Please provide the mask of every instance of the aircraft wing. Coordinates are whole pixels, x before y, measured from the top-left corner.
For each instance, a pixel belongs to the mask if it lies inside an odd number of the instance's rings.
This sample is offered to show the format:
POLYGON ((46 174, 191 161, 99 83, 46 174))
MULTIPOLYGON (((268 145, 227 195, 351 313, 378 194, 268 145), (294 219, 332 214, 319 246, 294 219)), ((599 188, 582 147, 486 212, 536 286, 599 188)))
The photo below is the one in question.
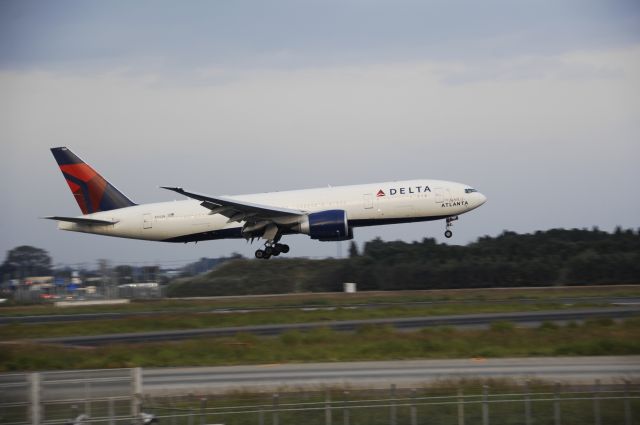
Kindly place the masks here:
POLYGON ((59 221, 70 222, 78 224, 95 225, 112 225, 118 223, 118 220, 105 220, 89 218, 77 217, 48 216, 42 218, 49 219, 59 221))
POLYGON ((255 220, 264 220, 271 221, 277 218, 295 218, 306 214, 305 211, 271 206, 246 202, 222 196, 218 196, 214 197, 186 191, 182 188, 178 187, 166 187, 162 186, 161 188, 173 191, 188 197, 202 201, 201 205, 211 210, 211 214, 220 214, 229 218, 229 222, 238 221, 244 221, 248 219, 255 220))

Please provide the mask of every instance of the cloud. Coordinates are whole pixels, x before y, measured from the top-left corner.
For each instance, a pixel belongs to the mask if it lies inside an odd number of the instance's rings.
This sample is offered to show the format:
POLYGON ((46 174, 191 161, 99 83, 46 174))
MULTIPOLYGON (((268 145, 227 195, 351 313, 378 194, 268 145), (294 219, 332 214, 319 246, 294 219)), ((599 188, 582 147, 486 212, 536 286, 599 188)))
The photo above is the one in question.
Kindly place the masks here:
POLYGON ((580 0, 517 2, 498 0, 452 2, 448 1, 347 1, 302 2, 289 0, 224 2, 193 1, 184 6, 168 1, 137 1, 86 2, 75 0, 59 0, 54 5, 28 0, 6 0, 0 3, 0 69, 40 69, 75 70, 82 68, 91 71, 126 65, 140 73, 157 71, 178 74, 194 69, 221 65, 255 69, 270 67, 289 69, 316 66, 358 65, 405 60, 455 60, 462 61, 520 56, 560 54, 587 48, 609 48, 640 42, 640 8, 636 0, 580 0))
MULTIPOLYGON (((635 191, 640 115, 640 46, 623 49, 575 52, 561 55, 516 57, 491 61, 417 61, 296 69, 200 68, 188 82, 153 73, 132 75, 126 68, 101 73, 37 72, 0 72, 0 139, 5 160, 0 172, 4 181, 21 183, 2 186, 1 195, 6 202, 2 247, 8 250, 25 239, 65 248, 59 259, 95 258, 95 239, 56 233, 50 223, 36 222, 37 215, 75 213, 75 206, 46 149, 57 144, 71 146, 138 203, 173 198, 155 189, 160 184, 176 184, 212 194, 244 193, 419 177, 458 180, 480 187, 491 200, 482 210, 461 219, 462 241, 507 228, 523 231, 555 226, 637 224, 640 202, 627 196, 635 191), (608 199, 625 200, 625 208, 613 211, 606 204, 594 203, 594 194, 606 191, 608 199)), ((435 223, 429 233, 420 225, 363 230, 364 238, 376 234, 411 239, 440 230, 435 223)), ((302 240, 301 254, 333 253, 335 247, 302 240)), ((103 246, 123 252, 137 244, 130 241, 109 241, 103 246)), ((165 255, 171 248, 150 246, 144 256, 165 255)), ((238 241, 216 243, 216 249, 238 250, 238 241)), ((131 248, 133 256, 143 256, 137 248, 131 248)))
POLYGON ((621 51, 612 51, 604 53, 577 53, 549 56, 532 56, 514 57, 507 59, 450 64, 441 70, 443 81, 452 84, 462 84, 491 81, 533 80, 547 79, 564 80, 592 80, 626 78, 638 69, 637 59, 639 55, 636 49, 625 49, 621 51))

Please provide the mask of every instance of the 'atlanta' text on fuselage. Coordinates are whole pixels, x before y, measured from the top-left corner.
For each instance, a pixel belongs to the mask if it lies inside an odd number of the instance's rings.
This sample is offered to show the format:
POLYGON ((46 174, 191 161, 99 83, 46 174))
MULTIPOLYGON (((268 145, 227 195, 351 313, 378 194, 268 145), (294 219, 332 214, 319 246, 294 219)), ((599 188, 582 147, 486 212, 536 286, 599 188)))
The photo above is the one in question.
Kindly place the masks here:
POLYGON ((464 200, 453 200, 449 202, 444 202, 442 203, 442 207, 447 207, 466 206, 468 205, 468 201, 464 200))
POLYGON ((450 228, 459 215, 477 208, 486 202, 486 197, 468 185, 442 180, 413 180, 231 196, 211 196, 185 190, 179 187, 163 187, 189 198, 181 201, 136 204, 119 191, 91 167, 65 147, 51 149, 53 154, 83 214, 79 216, 56 216, 46 217, 59 221, 59 229, 126 238, 172 242, 193 242, 228 238, 265 239, 264 248, 256 250, 256 257, 264 259, 290 251, 288 246, 279 242, 284 235, 300 233, 320 241, 334 241, 347 240, 353 238, 353 229, 357 227, 444 219, 446 223, 445 237, 453 236, 450 228))

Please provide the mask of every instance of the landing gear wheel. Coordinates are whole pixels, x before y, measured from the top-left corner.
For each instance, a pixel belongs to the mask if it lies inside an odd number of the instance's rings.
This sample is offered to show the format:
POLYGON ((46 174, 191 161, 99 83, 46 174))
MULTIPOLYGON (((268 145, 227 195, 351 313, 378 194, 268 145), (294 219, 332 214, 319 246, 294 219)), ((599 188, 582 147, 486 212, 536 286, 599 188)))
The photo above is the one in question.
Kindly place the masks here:
POLYGON ((265 244, 264 249, 258 249, 255 253, 255 257, 259 259, 268 259, 273 256, 277 256, 283 253, 288 253, 290 249, 288 245, 282 244, 275 242, 280 239, 278 238, 274 240, 268 240, 265 244))
POLYGON ((284 244, 278 244, 275 244, 274 248, 275 252, 282 253, 288 253, 290 249, 288 245, 284 244))
POLYGON ((453 234, 451 230, 450 229, 453 225, 454 221, 458 220, 458 216, 451 216, 446 218, 446 230, 444 234, 446 238, 451 238, 453 234))

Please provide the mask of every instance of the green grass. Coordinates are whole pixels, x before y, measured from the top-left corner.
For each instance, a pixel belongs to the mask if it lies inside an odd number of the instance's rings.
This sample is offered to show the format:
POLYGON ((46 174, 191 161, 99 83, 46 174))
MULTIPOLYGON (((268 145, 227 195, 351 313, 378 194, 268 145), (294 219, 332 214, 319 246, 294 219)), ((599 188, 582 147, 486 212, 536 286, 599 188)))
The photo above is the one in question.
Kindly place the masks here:
POLYGON ((519 328, 502 323, 485 330, 458 330, 449 327, 424 329, 416 332, 400 332, 388 327, 365 326, 354 333, 340 333, 324 328, 303 332, 292 331, 275 338, 260 338, 246 333, 227 338, 206 338, 166 343, 123 344, 87 349, 80 349, 30 344, 5 344, 0 351, 0 371, 30 370, 111 368, 140 366, 147 367, 252 364, 299 362, 447 358, 579 355, 619 355, 640 354, 640 319, 635 318, 620 324, 603 321, 589 321, 581 325, 573 323, 566 326, 541 326, 537 329, 519 328))
POLYGON ((332 308, 307 311, 298 309, 258 311, 245 313, 233 312, 223 314, 197 313, 188 312, 127 317, 116 319, 94 320, 71 322, 54 322, 50 324, 29 324, 13 323, 0 326, 0 341, 30 338, 46 338, 67 336, 174 330, 181 330, 214 327, 243 326, 271 324, 301 323, 348 320, 396 318, 422 316, 434 316, 479 313, 492 313, 567 309, 600 306, 596 303, 567 305, 540 302, 521 304, 515 303, 493 304, 489 303, 477 304, 472 303, 429 305, 418 306, 412 305, 407 306, 395 305, 390 307, 370 308, 332 308))

